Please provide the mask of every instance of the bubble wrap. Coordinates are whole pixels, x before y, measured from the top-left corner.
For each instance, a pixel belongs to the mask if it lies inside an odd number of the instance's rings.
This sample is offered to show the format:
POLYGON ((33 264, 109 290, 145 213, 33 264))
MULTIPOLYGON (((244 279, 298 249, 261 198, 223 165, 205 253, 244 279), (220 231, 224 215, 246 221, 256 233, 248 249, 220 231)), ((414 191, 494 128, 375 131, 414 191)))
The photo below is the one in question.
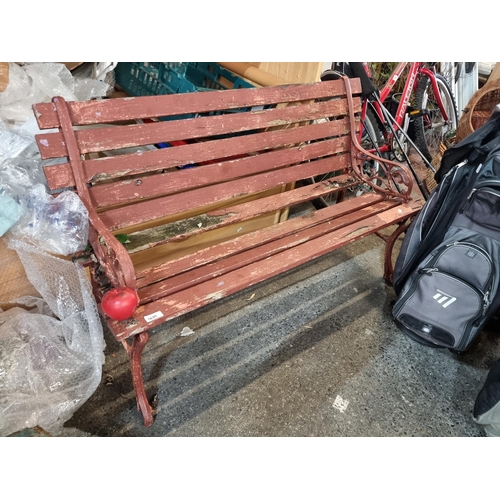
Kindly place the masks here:
POLYGON ((87 79, 75 79, 67 68, 62 63, 34 63, 26 64, 22 67, 14 63, 10 63, 9 83, 5 91, 0 93, 0 118, 14 124, 21 124, 33 117, 32 105, 41 102, 49 102, 53 96, 61 96, 69 101, 86 100, 99 97, 104 97, 110 88, 108 84, 97 80, 87 79))
POLYGON ((0 436, 6 436, 24 428, 31 428, 37 425, 55 435, 79 407, 91 396, 98 386, 102 375, 104 342, 102 326, 87 276, 82 266, 47 254, 31 245, 11 238, 8 245, 17 251, 30 281, 43 298, 44 302, 31 302, 25 299, 24 304, 37 307, 29 312, 18 307, 0 313, 0 436), (46 314, 50 309, 52 316, 46 314))

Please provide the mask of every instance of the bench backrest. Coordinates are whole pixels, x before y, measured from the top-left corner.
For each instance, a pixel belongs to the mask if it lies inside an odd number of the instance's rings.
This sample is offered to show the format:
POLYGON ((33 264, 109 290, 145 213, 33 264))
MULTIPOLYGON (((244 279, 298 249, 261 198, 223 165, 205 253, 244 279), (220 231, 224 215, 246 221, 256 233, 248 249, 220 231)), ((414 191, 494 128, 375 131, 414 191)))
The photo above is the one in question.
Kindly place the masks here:
POLYGON ((60 97, 53 98, 52 102, 34 105, 35 115, 41 130, 56 129, 36 136, 42 159, 58 161, 44 167, 51 191, 75 188, 89 211, 89 240, 99 263, 113 286, 128 286, 134 289, 150 270, 215 245, 285 220, 289 207, 367 182, 378 195, 354 200, 343 207, 332 207, 321 214, 333 220, 337 213, 349 213, 389 196, 394 203, 408 202, 412 187, 410 175, 398 164, 383 160, 384 177, 379 175, 376 186, 361 167, 370 154, 360 150, 355 137, 359 129, 360 81, 347 79, 302 85, 215 91, 82 102, 66 102, 60 97), (115 237, 124 232, 126 247, 115 237), (330 180, 314 182, 324 174, 329 174, 330 180))
MULTIPOLYGON (((81 197, 88 198, 104 223, 114 232, 129 231, 155 225, 160 221, 174 220, 187 212, 205 214, 207 206, 217 207, 221 204, 336 170, 347 172, 350 167, 351 130, 345 87, 341 80, 305 85, 201 92, 197 93, 65 103, 61 98, 54 98, 54 102, 34 105, 34 109, 40 129, 59 128, 59 132, 36 135, 42 159, 70 158, 69 162, 44 167, 50 190, 57 190, 77 186, 81 197), (177 144, 187 140, 186 144, 124 154, 114 154, 120 150, 152 145, 177 144), (66 134, 71 129, 79 151, 72 156, 67 143, 71 141, 62 130, 66 108, 67 112, 66 134), (81 171, 83 182, 77 185, 75 170, 81 171), (98 158, 92 157, 112 151, 114 155, 98 158)), ((360 93, 360 83, 356 79, 352 83, 353 93, 360 93)), ((360 98, 354 97, 354 112, 360 112, 360 98)))

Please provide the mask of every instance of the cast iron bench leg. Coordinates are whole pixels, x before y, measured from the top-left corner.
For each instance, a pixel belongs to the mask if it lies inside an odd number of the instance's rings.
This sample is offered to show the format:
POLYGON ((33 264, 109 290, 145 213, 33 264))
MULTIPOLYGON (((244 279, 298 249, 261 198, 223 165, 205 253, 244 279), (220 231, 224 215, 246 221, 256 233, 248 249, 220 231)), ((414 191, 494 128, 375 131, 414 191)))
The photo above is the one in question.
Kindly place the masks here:
POLYGON ((384 281, 390 286, 392 286, 393 275, 394 269, 392 261, 393 248, 397 240, 408 228, 411 222, 411 218, 401 222, 394 231, 389 238, 386 239, 385 259, 384 264, 384 281))
POLYGON ((131 367, 131 371, 134 389, 136 394, 137 406, 143 417, 145 426, 150 427, 153 423, 153 416, 152 409, 148 401, 145 390, 143 380, 141 358, 142 352, 149 338, 148 332, 144 331, 134 337, 131 347, 126 340, 122 342, 129 355, 131 367))

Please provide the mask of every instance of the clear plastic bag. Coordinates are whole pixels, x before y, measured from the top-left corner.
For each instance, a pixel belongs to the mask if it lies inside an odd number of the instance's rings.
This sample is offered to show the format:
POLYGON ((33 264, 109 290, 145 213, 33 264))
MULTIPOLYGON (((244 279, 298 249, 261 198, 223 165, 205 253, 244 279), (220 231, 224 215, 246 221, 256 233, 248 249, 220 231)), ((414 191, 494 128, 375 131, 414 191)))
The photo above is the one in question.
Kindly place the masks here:
POLYGON ((15 303, 35 308, 29 312, 17 307, 0 313, 0 436, 6 436, 24 428, 41 427, 55 436, 73 414, 95 391, 102 377, 103 351, 105 347, 101 322, 86 273, 81 266, 65 260, 51 256, 26 243, 10 238, 9 247, 17 251, 26 271, 28 277, 43 299, 30 298, 18 299, 15 303))
POLYGON ((17 198, 26 196, 30 189, 39 184, 46 186, 46 179, 42 169, 40 157, 35 155, 31 157, 22 155, 16 158, 11 158, 0 165, 0 186, 10 195, 17 198))
POLYGON ((52 97, 61 96, 69 101, 85 100, 106 96, 110 86, 102 81, 87 79, 75 79, 69 70, 62 63, 32 63, 21 66, 14 63, 10 63, 9 83, 5 91, 0 94, 0 118, 15 124, 21 124, 33 117, 32 105, 41 102, 49 102, 52 97))
MULTIPOLYGON (((21 202, 33 185, 45 180, 39 164, 39 159, 21 156, 16 158, 9 159, 4 162, 1 161, 2 149, 2 132, 0 129, 0 236, 2 236, 25 215, 26 211, 25 203, 21 202)), ((18 135, 13 133, 14 136, 18 135)))
POLYGON ((24 216, 11 230, 12 235, 20 239, 34 243, 43 250, 59 255, 69 255, 85 249, 87 245, 89 223, 87 209, 76 193, 69 191, 64 191, 54 198, 46 192, 45 186, 38 184, 26 193, 26 197, 21 199, 21 203, 25 208, 26 212, 24 216))
MULTIPOLYGON (((41 133, 34 116, 21 125, 9 124, 0 118, 0 169, 3 164, 20 161, 23 159, 30 159, 37 160, 37 168, 42 174, 38 179, 44 178, 41 167, 41 156, 35 139, 35 135, 41 133)), ((51 129, 44 132, 57 132, 59 129, 51 129)), ((42 180, 40 182, 44 183, 46 181, 42 180)))
POLYGON ((0 165, 12 158, 18 157, 27 151, 33 151, 32 146, 36 146, 33 139, 11 131, 6 128, 0 119, 0 165))
POLYGON ((37 245, 43 250, 60 255, 68 255, 85 249, 88 237, 88 211, 78 195, 71 191, 64 191, 55 198, 47 192, 46 182, 39 155, 31 157, 22 156, 6 161, 0 165, 0 191, 9 196, 20 206, 23 215, 11 229, 12 234, 19 238, 37 245))
POLYGON ((27 72, 20 66, 14 63, 10 63, 9 83, 5 91, 0 94, 0 118, 9 121, 17 123, 22 123, 30 118, 33 114, 31 107, 35 102, 44 102, 46 99, 44 93, 34 85, 27 72))

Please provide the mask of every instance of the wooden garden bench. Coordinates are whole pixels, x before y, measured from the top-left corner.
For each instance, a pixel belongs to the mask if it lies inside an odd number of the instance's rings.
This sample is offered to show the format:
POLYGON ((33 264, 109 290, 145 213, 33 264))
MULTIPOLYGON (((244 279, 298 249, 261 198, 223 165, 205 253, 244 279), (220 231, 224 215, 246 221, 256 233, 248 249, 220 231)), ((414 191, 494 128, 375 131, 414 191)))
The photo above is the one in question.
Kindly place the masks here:
POLYGON ((92 284, 97 303, 108 288, 125 286, 136 290, 141 301, 132 317, 125 321, 106 320, 111 331, 129 353, 134 390, 146 427, 154 420, 142 381, 141 353, 148 339, 148 330, 166 321, 266 280, 354 241, 393 225, 397 228, 387 240, 385 278, 391 279, 391 254, 394 241, 422 205, 422 199, 414 195, 411 173, 405 166, 387 160, 376 177, 370 177, 362 166, 373 157, 359 146, 355 133, 359 129, 360 81, 345 79, 308 84, 76 102, 67 102, 60 97, 33 107, 40 129, 60 129, 36 136, 42 159, 64 158, 61 163, 44 167, 51 192, 74 188, 88 209, 90 224, 89 241, 93 249, 92 284), (337 203, 322 209, 288 218, 288 208, 337 192, 337 203), (325 181, 314 182, 321 174, 335 171, 338 175, 325 181), (361 185, 369 188, 360 196, 345 196, 361 185), (129 148, 168 144, 147 151, 129 148), (126 154, 116 154, 127 147, 126 154))

